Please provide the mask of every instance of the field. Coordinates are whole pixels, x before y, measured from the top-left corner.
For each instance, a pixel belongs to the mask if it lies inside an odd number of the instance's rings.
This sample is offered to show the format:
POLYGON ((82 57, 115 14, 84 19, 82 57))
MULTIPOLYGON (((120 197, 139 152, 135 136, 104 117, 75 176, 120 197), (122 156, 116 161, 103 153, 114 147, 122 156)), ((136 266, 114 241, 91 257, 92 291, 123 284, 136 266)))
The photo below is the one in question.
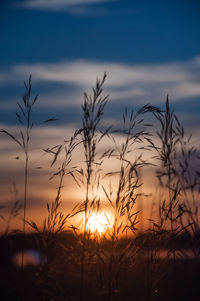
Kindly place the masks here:
MULTIPOLYGON (((82 108, 82 126, 75 130, 73 135, 54 147, 47 147, 43 151, 52 157, 51 166, 57 168, 50 178, 58 181, 55 200, 47 204, 46 214, 43 218, 42 226, 35 220, 28 220, 27 215, 30 197, 29 190, 29 177, 31 173, 30 158, 30 143, 34 129, 32 118, 32 111, 39 100, 31 95, 32 90, 31 76, 25 86, 25 92, 16 114, 19 125, 19 135, 15 136, 6 129, 1 129, 1 135, 5 135, 20 148, 24 156, 23 200, 16 201, 11 205, 9 214, 2 216, 2 232, 0 240, 1 282, 1 300, 42 300, 47 301, 82 300, 125 300, 199 300, 198 278, 200 265, 199 206, 200 177, 199 162, 200 156, 198 148, 192 141, 192 137, 186 134, 171 106, 167 97, 164 110, 149 104, 130 111, 125 108, 121 125, 106 125, 101 124, 109 97, 105 95, 103 89, 106 79, 106 73, 102 79, 98 79, 90 95, 85 93, 82 108), (66 213, 62 210, 64 182, 70 177, 84 194, 84 199, 66 213), (153 170, 156 184, 155 195, 149 192, 145 185, 148 170, 153 170), (9 225, 19 217, 22 217, 23 223, 22 229, 11 230, 9 225), (74 153, 79 153, 83 163, 74 162, 74 153), (147 207, 151 209, 144 223, 143 214, 147 207), (73 223, 74 218, 82 220, 82 224, 73 223)), ((56 122, 53 117, 45 123, 56 122)), ((17 188, 13 186, 14 193, 17 188)))

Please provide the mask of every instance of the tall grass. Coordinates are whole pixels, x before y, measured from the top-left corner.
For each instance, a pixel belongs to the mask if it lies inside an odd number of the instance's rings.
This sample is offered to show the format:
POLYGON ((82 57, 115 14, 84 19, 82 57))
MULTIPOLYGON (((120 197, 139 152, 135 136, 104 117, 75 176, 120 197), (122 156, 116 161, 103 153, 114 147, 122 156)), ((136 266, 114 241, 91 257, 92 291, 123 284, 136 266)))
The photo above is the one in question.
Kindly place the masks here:
MULTIPOLYGON (((191 136, 187 136, 178 118, 169 104, 168 95, 167 97, 164 112, 158 114, 154 112, 156 119, 160 125, 156 132, 157 140, 157 144, 148 138, 149 146, 155 151, 155 157, 158 161, 156 172, 156 176, 158 180, 158 184, 157 189, 163 190, 163 200, 159 200, 156 220, 151 219, 152 225, 150 229, 154 243, 154 247, 150 250, 149 259, 151 268, 156 270, 154 280, 151 274, 152 281, 158 285, 159 279, 159 268, 157 259, 162 248, 169 247, 168 256, 164 259, 168 260, 172 255, 173 261, 173 279, 175 290, 175 294, 173 298, 178 299, 177 282, 177 257, 179 258, 185 253, 176 245, 176 240, 181 234, 192 233, 194 224, 194 216, 199 220, 197 211, 198 205, 194 195, 196 195, 199 183, 197 177, 198 171, 193 169, 191 162, 193 160, 197 161, 199 158, 199 153, 195 146, 190 144, 191 136), (188 194, 192 196, 193 201, 188 199, 188 194)), ((150 283, 150 291, 154 289, 150 283)), ((166 264, 163 259, 162 264, 166 264)), ((165 276, 164 273, 161 278, 165 276)))
MULTIPOLYGON (((4 129, 0 131, 5 134, 15 142, 22 150, 24 154, 25 159, 24 160, 24 188, 23 211, 23 232, 25 235, 26 227, 26 219, 27 197, 28 183, 29 161, 29 147, 31 135, 31 131, 33 127, 34 124, 31 117, 32 109, 36 101, 38 96, 36 95, 31 101, 31 76, 30 76, 27 84, 24 81, 25 91, 25 92, 22 98, 22 103, 17 103, 18 107, 18 112, 17 110, 16 115, 18 122, 22 128, 19 132, 19 137, 17 137, 12 134, 4 129)), ((22 262, 23 260, 23 255, 22 257, 22 262)))
POLYGON ((106 136, 106 132, 99 133, 100 129, 99 128, 104 109, 107 103, 108 95, 104 96, 102 94, 102 88, 106 78, 106 73, 101 80, 97 79, 96 84, 91 95, 84 93, 84 102, 82 106, 83 117, 82 118, 81 139, 83 146, 84 150, 85 164, 85 168, 79 171, 82 176, 82 182, 85 188, 85 199, 83 203, 84 211, 84 219, 83 242, 82 250, 81 269, 81 300, 85 300, 85 281, 86 275, 87 261, 85 255, 87 239, 87 228, 89 216, 90 212, 96 209, 99 210, 100 206, 100 201, 97 193, 99 185, 100 175, 100 170, 102 162, 97 159, 97 148, 100 141, 105 134, 106 136))
POLYGON ((34 125, 32 118, 32 110, 37 100, 38 94, 31 100, 31 75, 28 81, 28 83, 24 82, 25 92, 22 98, 22 103, 17 102, 18 107, 18 111, 16 113, 17 120, 20 126, 19 134, 20 135, 16 136, 9 132, 4 129, 0 131, 5 134, 15 142, 21 149, 24 154, 24 183, 23 212, 23 226, 22 230, 23 234, 22 251, 21 264, 22 268, 21 279, 20 284, 22 292, 21 293, 23 299, 23 292, 24 272, 23 274, 24 266, 24 251, 26 228, 26 216, 27 210, 28 188, 29 164, 29 148, 31 136, 31 132, 34 125))
MULTIPOLYGON (((175 289, 170 298, 178 299, 178 280, 177 257, 183 253, 177 242, 180 236, 186 233, 192 236, 192 245, 195 257, 199 257, 199 197, 200 173, 197 163, 200 159, 199 150, 191 143, 178 119, 170 105, 167 97, 164 111, 149 104, 130 112, 126 108, 122 116, 122 124, 116 127, 112 126, 105 127, 103 121, 106 105, 109 99, 108 95, 104 95, 103 90, 106 79, 106 73, 101 79, 97 79, 91 94, 85 93, 82 108, 82 125, 73 135, 60 144, 53 147, 47 147, 44 151, 52 156, 51 168, 56 168, 49 180, 55 178, 58 182, 55 197, 51 203, 47 203, 47 214, 44 218, 42 229, 35 220, 27 221, 26 214, 27 208, 29 181, 29 169, 31 132, 33 127, 32 110, 38 97, 31 99, 31 76, 25 88, 22 104, 18 103, 17 119, 21 126, 18 137, 3 129, 0 131, 10 137, 22 150, 24 154, 24 188, 23 211, 23 233, 25 238, 27 224, 37 233, 39 249, 43 259, 34 281, 36 289, 43 290, 40 300, 55 300, 68 300, 72 294, 68 285, 69 296, 63 292, 62 281, 56 284, 61 297, 55 295, 56 291, 52 287, 56 277, 60 273, 67 283, 76 284, 74 295, 75 300, 122 300, 129 300, 129 292, 133 298, 137 285, 136 278, 132 283, 130 279, 138 268, 138 261, 145 271, 141 279, 145 282, 145 291, 140 292, 144 297, 137 300, 153 300, 160 295, 160 284, 168 272, 169 258, 173 258, 173 278, 175 289), (155 195, 151 196, 153 203, 157 202, 156 217, 152 214, 149 218, 150 225, 142 234, 139 230, 139 223, 141 219, 141 212, 137 209, 139 200, 148 202, 150 198, 148 193, 141 193, 141 186, 145 192, 145 184, 141 175, 145 173, 150 167, 155 169, 155 175, 158 181, 157 189, 162 192, 159 200, 154 201, 155 195), (63 190, 66 177, 72 177, 77 185, 84 191, 84 199, 65 214, 62 210, 63 190), (103 212, 107 220, 104 233, 92 232, 89 226, 90 219, 93 213, 97 215, 103 212), (82 229, 71 221, 73 216, 84 220, 82 229), (77 151, 83 154, 83 162, 76 162, 73 154, 77 151), (160 260, 162 248, 167 248, 168 254, 164 260, 160 260), (108 162, 112 162, 111 170, 104 169, 108 162), (113 222, 106 210, 108 207, 113 216, 113 222), (72 235, 71 241, 66 239, 66 233, 72 235), (146 115, 150 116, 152 123, 147 123, 146 115), (151 158, 144 159, 146 151, 151 158), (195 161, 196 168, 192 168, 195 161)), ((10 219, 18 213, 18 203, 15 204, 8 220, 6 235, 8 235, 10 219)), ((24 242, 22 252, 22 272, 24 269, 24 242)))

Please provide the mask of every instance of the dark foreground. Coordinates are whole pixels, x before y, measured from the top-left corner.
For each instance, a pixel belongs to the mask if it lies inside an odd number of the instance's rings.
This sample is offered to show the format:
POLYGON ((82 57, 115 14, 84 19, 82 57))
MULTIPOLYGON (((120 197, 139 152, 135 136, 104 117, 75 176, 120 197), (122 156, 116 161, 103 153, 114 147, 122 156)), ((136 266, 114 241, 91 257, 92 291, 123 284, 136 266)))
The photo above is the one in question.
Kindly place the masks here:
POLYGON ((91 245, 85 254, 84 261, 83 260, 81 243, 76 240, 73 236, 64 236, 57 241, 49 237, 48 243, 36 235, 30 235, 26 237, 24 242, 22 235, 17 235, 10 237, 7 236, 0 239, 1 260, 0 275, 0 300, 5 301, 14 300, 41 301, 75 301, 81 300, 88 301, 92 300, 99 301, 107 300, 117 301, 119 300, 128 301, 132 300, 141 301, 159 300, 164 301, 175 300, 200 301, 200 287, 199 283, 200 267, 200 259, 194 256, 188 258, 185 250, 185 257, 181 254, 174 256, 167 257, 167 252, 161 252, 146 248, 145 252, 141 250, 136 253, 131 261, 122 259, 125 253, 114 253, 110 254, 110 248, 109 244, 103 247, 99 245, 99 249, 91 250, 97 246, 91 245), (24 269, 20 268, 21 260, 19 254, 20 249, 23 242, 25 247, 24 265, 24 269))

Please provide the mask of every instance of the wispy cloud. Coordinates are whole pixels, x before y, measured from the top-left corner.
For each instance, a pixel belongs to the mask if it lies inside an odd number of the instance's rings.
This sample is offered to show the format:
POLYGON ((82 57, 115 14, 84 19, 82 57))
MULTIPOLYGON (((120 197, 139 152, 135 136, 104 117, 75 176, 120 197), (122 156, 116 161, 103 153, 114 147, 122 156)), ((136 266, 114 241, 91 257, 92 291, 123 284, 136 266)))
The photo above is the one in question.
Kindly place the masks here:
MULTIPOLYGON (((52 201, 56 194, 56 190, 58 183, 58 179, 55 177, 52 181, 48 181, 49 177, 55 172, 62 161, 62 153, 60 159, 58 159, 59 164, 50 168, 52 158, 42 150, 48 147, 52 147, 61 143, 67 138, 69 138, 73 135, 75 128, 73 124, 72 125, 33 127, 30 151, 29 197, 29 208, 31 209, 35 206, 41 210, 41 204, 45 208, 46 201, 52 201)), ((21 199, 23 194, 23 180, 24 176, 23 172, 24 168, 23 163, 23 154, 20 150, 8 137, 1 134, 1 142, 0 146, 1 156, 0 160, 1 168, 4 172, 0 182, 1 193, 0 198, 1 202, 10 201, 13 196, 8 194, 8 188, 14 180, 19 192, 18 198, 21 199)), ((63 203, 72 201, 77 202, 81 200, 83 196, 83 189, 78 187, 72 179, 68 177, 64 182, 64 190, 62 191, 63 203), (77 194, 73 194, 75 190, 77 194)), ((80 144, 78 149, 73 153, 73 165, 80 166, 85 163, 82 148, 82 144, 80 144)), ((110 158, 104 162, 103 168, 104 172, 114 171, 117 167, 117 162, 110 158)), ((99 152, 100 152, 113 147, 112 140, 107 138, 106 143, 104 140, 99 147, 99 152)), ((144 175, 146 181, 145 186, 149 191, 154 187, 151 182, 153 178, 149 176, 149 169, 146 169, 146 173, 144 175)), ((16 126, 11 126, 0 124, 0 128, 4 128, 13 134, 18 136, 18 131, 20 128, 16 129, 16 126)), ((193 134, 193 141, 196 141, 196 147, 199 148, 199 132, 194 127, 193 134)), ((119 134, 115 134, 115 140, 117 144, 121 145, 125 138, 119 134)), ((152 153, 143 154, 143 159, 152 155, 152 153)), ((135 149, 135 156, 140 153, 140 150, 135 149)), ((113 186, 117 179, 113 177, 112 181, 113 186)))
POLYGON ((30 9, 44 10, 57 11, 61 11, 65 10, 71 13, 75 13, 80 14, 86 13, 88 11, 84 8, 92 5, 106 3, 106 2, 110 2, 119 1, 117 0, 25 0, 19 5, 21 6, 30 9))
POLYGON ((51 106, 62 107, 81 103, 81 95, 85 90, 89 90, 94 83, 97 76, 101 77, 105 71, 108 73, 108 78, 105 86, 112 99, 117 100, 136 100, 140 103, 150 102, 155 104, 163 101, 167 93, 174 101, 200 97, 200 58, 198 57, 191 60, 180 62, 172 62, 156 64, 136 65, 127 65, 118 63, 100 62, 82 60, 78 60, 69 62, 65 61, 57 63, 34 64, 18 65, 12 67, 8 73, 4 74, 0 74, 0 83, 5 83, 11 81, 17 81, 26 79, 31 72, 34 82, 46 82, 65 83, 72 86, 72 90, 68 91, 64 87, 60 92, 55 95, 47 93, 44 97, 44 106, 48 100, 51 106), (50 100, 56 96, 56 103, 50 100), (70 102, 65 102, 67 97, 70 102))

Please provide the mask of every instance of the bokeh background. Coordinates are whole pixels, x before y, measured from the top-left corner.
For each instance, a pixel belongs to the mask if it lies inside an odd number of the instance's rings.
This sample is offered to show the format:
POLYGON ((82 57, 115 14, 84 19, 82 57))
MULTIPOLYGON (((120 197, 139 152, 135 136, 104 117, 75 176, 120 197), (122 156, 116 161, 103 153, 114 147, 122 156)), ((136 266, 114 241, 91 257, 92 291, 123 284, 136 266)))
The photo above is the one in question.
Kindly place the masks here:
MULTIPOLYGON (((46 202, 55 199, 57 183, 56 179, 49 181, 48 179, 55 170, 50 167, 51 159, 42 149, 59 144, 72 135, 74 130, 81 126, 81 107, 84 91, 89 92, 94 85, 97 77, 102 77, 105 70, 108 75, 105 85, 105 93, 110 95, 101 126, 118 125, 125 107, 129 109, 136 109, 147 103, 164 108, 165 100, 168 93, 170 102, 187 132, 193 134, 193 143, 199 148, 200 110, 200 17, 200 1, 174 0, 163 1, 102 0, 8 0, 0 2, 0 127, 9 131, 14 134, 18 134, 19 128, 15 113, 24 91, 23 80, 27 81, 30 74, 32 75, 32 95, 39 94, 38 100, 34 109, 33 118, 35 122, 31 140, 31 161, 29 182, 28 211, 28 217, 40 221, 45 210, 46 202), (52 117, 59 120, 47 124, 42 121, 52 117)), ((10 205, 16 197, 20 201, 23 197, 23 156, 15 144, 1 133, 0 140, 0 203, 10 205), (17 188, 18 192, 16 196, 10 191, 13 181, 17 188)), ((66 211, 83 198, 83 191, 75 186, 72 179, 67 178, 63 194, 63 205, 66 211)), ((80 155, 76 153, 74 159, 75 164, 80 164, 80 155)), ((145 189, 151 189, 154 184, 149 182, 145 189)))

